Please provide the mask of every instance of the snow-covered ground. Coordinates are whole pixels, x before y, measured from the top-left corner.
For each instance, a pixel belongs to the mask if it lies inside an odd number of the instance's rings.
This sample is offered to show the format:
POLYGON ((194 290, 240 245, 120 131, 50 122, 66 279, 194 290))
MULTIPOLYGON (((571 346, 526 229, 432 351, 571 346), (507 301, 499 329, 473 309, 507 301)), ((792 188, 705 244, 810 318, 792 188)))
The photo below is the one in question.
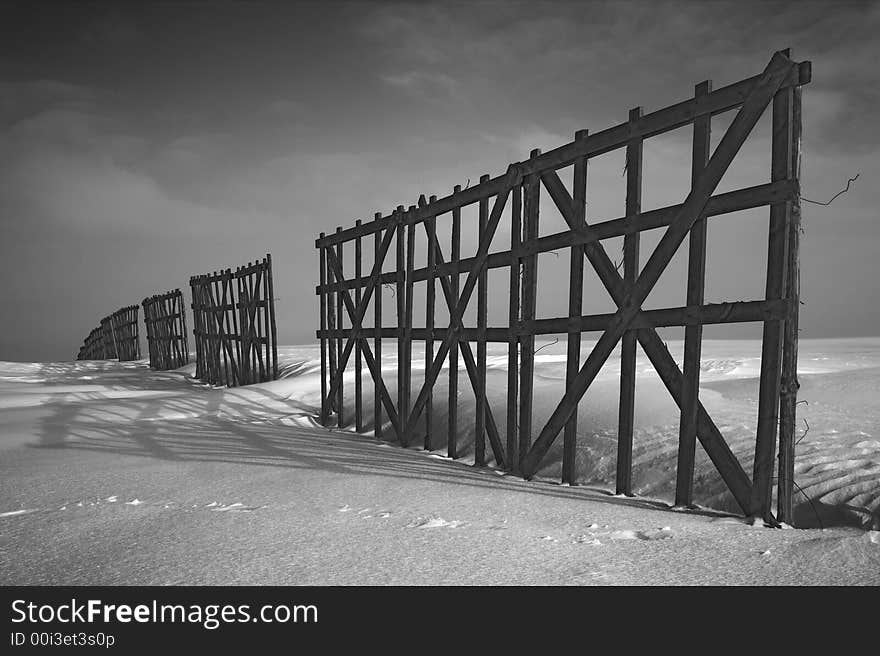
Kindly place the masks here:
MULTIPOLYGON (((192 380, 192 365, 173 372, 151 372, 144 362, 0 363, 0 583, 7 584, 776 584, 880 584, 880 338, 844 340, 803 340, 800 349, 802 438, 797 457, 796 523, 806 530, 768 530, 721 511, 737 511, 711 464, 698 447, 696 490, 699 504, 719 510, 682 513, 667 510, 674 486, 678 412, 645 358, 638 362, 634 481, 639 498, 613 497, 619 363, 613 357, 581 403, 579 415, 579 487, 558 486, 559 443, 550 452, 538 482, 526 482, 491 469, 470 468, 473 398, 463 370, 459 387, 459 433, 464 457, 458 463, 444 459, 446 372, 435 392, 435 419, 440 451, 404 449, 346 429, 329 430, 316 425, 320 386, 316 346, 281 349, 282 379, 238 389, 214 389, 192 380)), ((701 398, 748 472, 754 443, 759 343, 746 341, 706 341, 701 398)), ((562 396, 565 342, 544 347, 536 357, 535 424, 545 419, 562 396)), ((504 431, 506 374, 505 348, 489 348, 489 396, 499 430, 504 431)), ((390 390, 396 389, 395 347, 388 341, 382 369, 390 390)), ((365 416, 372 429, 372 385, 365 384, 365 416)), ((417 352, 413 384, 419 385, 423 361, 417 352)), ((346 378, 346 399, 352 400, 353 376, 346 378)), ((674 356, 680 357, 681 344, 669 344, 674 356)))

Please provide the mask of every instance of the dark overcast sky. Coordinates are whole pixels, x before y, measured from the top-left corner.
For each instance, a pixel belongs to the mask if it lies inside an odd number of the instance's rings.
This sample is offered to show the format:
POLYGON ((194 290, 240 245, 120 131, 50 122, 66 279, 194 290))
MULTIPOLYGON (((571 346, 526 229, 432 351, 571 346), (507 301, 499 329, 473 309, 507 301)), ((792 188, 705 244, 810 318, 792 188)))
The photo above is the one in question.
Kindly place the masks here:
MULTIPOLYGON (((317 234, 416 201, 420 193, 442 195, 484 173, 498 174, 536 146, 546 150, 570 140, 579 127, 597 131, 625 120, 630 107, 656 109, 691 96, 694 84, 710 77, 717 87, 760 72, 776 50, 791 47, 795 60, 813 60, 813 82, 804 91, 803 194, 826 200, 858 172, 860 179, 829 207, 804 205, 802 336, 808 337, 876 335, 880 311, 878 281, 880 182, 878 109, 880 8, 877 3, 566 2, 442 3, 71 3, 7 2, 0 9, 0 310, 0 360, 70 359, 99 317, 158 291, 187 285, 189 276, 273 254, 280 343, 312 342, 316 320, 317 234)), ((765 273, 767 209, 710 222, 708 300, 761 298, 765 273)), ((689 176, 689 129, 645 143, 644 209, 682 201, 689 176)), ((623 150, 590 162, 589 219, 617 218, 623 211, 623 150)), ((763 121, 718 190, 769 180, 769 137, 763 121)), ((568 257, 549 254, 542 257, 541 315, 565 314, 568 257)), ((684 304, 684 247, 647 305, 684 304)), ((588 272, 586 309, 614 309, 588 272)), ((710 336, 759 336, 755 331, 739 327, 706 333, 710 336)), ((713 121, 713 141, 717 144, 727 119, 713 121)), ((645 236, 644 259, 657 238, 645 236)), ((494 323, 502 324, 504 312, 493 308, 494 323)), ((548 217, 545 232, 562 229, 548 217)))

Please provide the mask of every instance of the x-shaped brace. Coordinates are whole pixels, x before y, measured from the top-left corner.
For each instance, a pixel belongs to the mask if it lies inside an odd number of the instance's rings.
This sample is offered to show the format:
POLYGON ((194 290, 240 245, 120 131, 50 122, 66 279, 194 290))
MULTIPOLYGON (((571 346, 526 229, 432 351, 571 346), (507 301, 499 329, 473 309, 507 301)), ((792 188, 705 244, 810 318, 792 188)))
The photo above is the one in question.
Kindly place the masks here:
MULTIPOLYGON (((578 403, 625 332, 639 315, 643 303, 686 235, 701 214, 723 175, 761 115, 795 64, 780 53, 776 53, 740 109, 715 151, 635 282, 631 286, 622 280, 598 240, 585 243, 584 252, 618 307, 615 317, 596 344, 521 464, 521 468, 526 478, 533 475, 547 451, 577 407, 578 403)), ((747 513, 750 503, 751 483, 703 407, 698 404, 697 429, 699 438, 739 504, 747 513)), ((677 403, 681 403, 681 371, 653 328, 638 330, 639 341, 677 403)), ((572 230, 589 238, 591 230, 587 224, 578 225, 574 220, 575 214, 571 199, 555 172, 546 172, 541 178, 572 230)))

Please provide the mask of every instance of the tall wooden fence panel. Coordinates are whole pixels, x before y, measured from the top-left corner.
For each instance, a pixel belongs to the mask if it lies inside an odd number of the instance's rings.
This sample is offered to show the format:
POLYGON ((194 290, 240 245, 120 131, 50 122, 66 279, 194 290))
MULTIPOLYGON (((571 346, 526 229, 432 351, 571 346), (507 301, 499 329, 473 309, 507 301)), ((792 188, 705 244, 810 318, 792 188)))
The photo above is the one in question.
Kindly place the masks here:
POLYGON ((194 333, 196 350, 196 376, 206 382, 216 385, 238 386, 273 380, 278 377, 277 345, 271 255, 267 255, 263 260, 245 266, 191 278, 190 283, 193 299, 194 333))
POLYGON ((77 356, 77 360, 118 359, 123 362, 140 359, 140 349, 138 325, 138 305, 124 307, 110 315, 101 319, 99 326, 91 331, 81 347, 77 356))
MULTIPOLYGON (((528 160, 512 164, 505 173, 438 199, 421 197, 416 204, 320 238, 315 242, 320 254, 320 339, 322 362, 322 423, 345 424, 343 377, 354 361, 354 379, 360 380, 364 362, 375 386, 374 426, 380 435, 383 410, 404 446, 420 436, 426 448, 434 448, 431 421, 419 422, 432 412, 432 390, 447 363, 450 376, 448 454, 457 457, 456 381, 460 354, 476 398, 474 429, 475 465, 487 463, 486 441, 496 464, 531 479, 557 437, 563 433, 563 481, 574 481, 578 404, 619 342, 621 357, 617 474, 617 492, 631 496, 636 342, 640 345, 680 409, 676 505, 693 504, 694 448, 698 439, 744 513, 776 522, 771 510, 777 431, 779 425, 778 520, 790 521, 796 399, 798 223, 799 211, 800 87, 811 80, 810 63, 791 61, 789 51, 776 52, 761 74, 712 91, 710 81, 697 84, 694 97, 645 115, 637 107, 623 124, 592 134, 579 130, 572 142, 545 153, 535 149, 528 160), (698 397, 702 325, 761 321, 763 340, 755 456, 752 475, 747 474, 698 397), (707 218, 763 206, 770 206, 766 292, 764 298, 734 303, 704 303, 707 218), (642 145, 646 139, 689 125, 693 125, 691 187, 682 204, 642 212, 642 145), (533 435, 532 409, 535 335, 568 334, 566 390, 544 426, 533 435), (626 149, 626 215, 587 224, 586 173, 589 159, 617 149, 626 149), (772 115, 770 182, 715 195, 718 183, 767 107, 772 115), (536 319, 537 254, 569 248, 571 257, 568 316, 536 319), (686 236, 689 240, 686 306, 646 310, 641 307, 686 236), (486 398, 486 342, 508 344, 507 434, 502 434, 486 398), (498 268, 509 269, 509 321, 505 327, 490 327, 487 322, 487 271, 498 268), (583 259, 592 266, 617 308, 614 313, 582 315, 583 259), (479 245, 473 257, 460 257, 461 209, 474 203, 478 206, 479 245), (382 378, 382 338, 397 339, 398 385, 396 404, 382 378), (538 229, 542 186, 568 226, 566 231, 541 237, 538 229), (685 326, 684 362, 681 369, 655 330, 667 326, 685 326), (411 397, 412 340, 425 341, 424 385, 411 397), (665 235, 640 269, 639 236, 642 231, 665 227, 665 235), (738 111, 710 157, 711 116, 732 110, 738 111), (416 283, 425 283, 427 303, 424 328, 414 327, 413 296, 416 283), (383 322, 382 285, 395 286, 396 325, 389 327, 383 322), (601 241, 624 237, 622 271, 613 263, 601 241), (437 236, 437 220, 451 220, 452 250, 445 252, 437 236), (362 240, 371 236, 375 247, 372 270, 361 271, 362 240), (492 249, 501 220, 510 221, 510 248, 492 249), (444 328, 434 321, 437 283, 450 317, 444 328), (416 233, 425 237, 426 268, 414 266, 416 233), (582 360, 580 334, 593 331, 601 334, 586 358, 582 360), (464 326, 463 317, 476 294, 476 326, 464 326), (343 248, 354 245, 354 270, 343 270, 343 248), (390 272, 383 267, 393 241, 397 257, 390 272), (556 171, 573 167, 570 191, 556 171), (372 302, 374 327, 364 326, 372 302)), ((353 412, 358 431, 363 428, 361 389, 357 386, 353 412)))
POLYGON ((158 370, 167 370, 179 368, 189 362, 189 358, 185 307, 181 290, 178 289, 144 299, 142 303, 146 328, 148 349, 151 368, 158 370))

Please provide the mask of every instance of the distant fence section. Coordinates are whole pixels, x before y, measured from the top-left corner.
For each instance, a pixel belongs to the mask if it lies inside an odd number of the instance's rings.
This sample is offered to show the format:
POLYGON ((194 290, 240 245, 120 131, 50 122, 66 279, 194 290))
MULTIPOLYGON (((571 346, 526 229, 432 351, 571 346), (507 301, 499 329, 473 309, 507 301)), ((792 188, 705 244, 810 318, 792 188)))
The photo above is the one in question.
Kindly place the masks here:
POLYGON ((129 361, 141 358, 139 339, 138 324, 138 306, 134 305, 122 308, 110 315, 101 319, 100 325, 91 331, 81 347, 77 356, 77 360, 97 360, 117 358, 121 361, 129 361))
POLYGON ((150 363, 150 367, 157 370, 170 370, 186 365, 189 361, 185 307, 181 290, 177 289, 146 298, 142 302, 150 363))
POLYGON ((216 385, 238 386, 274 380, 278 374, 277 349, 277 335, 275 319, 271 257, 268 253, 263 260, 236 268, 190 278, 196 354, 196 376, 205 382, 216 385))

